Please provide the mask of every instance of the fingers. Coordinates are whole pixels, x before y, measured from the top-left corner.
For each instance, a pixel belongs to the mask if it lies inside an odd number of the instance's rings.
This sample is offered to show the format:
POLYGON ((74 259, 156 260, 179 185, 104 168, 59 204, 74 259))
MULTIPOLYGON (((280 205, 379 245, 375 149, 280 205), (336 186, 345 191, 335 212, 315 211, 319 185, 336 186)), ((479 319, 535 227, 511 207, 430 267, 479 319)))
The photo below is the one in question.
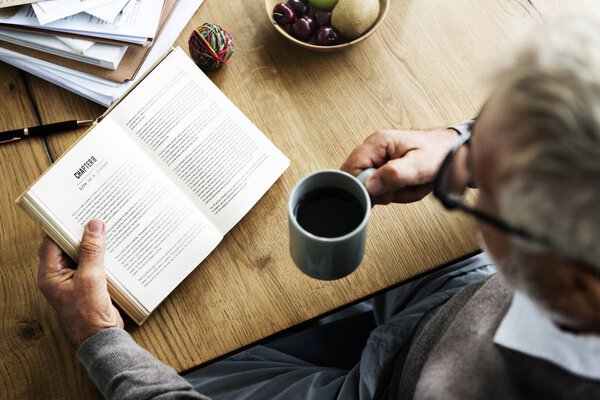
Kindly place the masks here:
POLYGON ((89 222, 84 232, 80 246, 79 255, 78 274, 82 277, 97 277, 104 276, 104 255, 106 244, 106 229, 104 223, 98 219, 94 219, 89 222))
POLYGON ((42 270, 46 273, 47 272, 56 272, 60 270, 64 267, 64 264, 60 262, 63 256, 62 251, 59 246, 54 243, 47 235, 43 239, 39 249, 38 254, 40 258, 40 270, 42 270))
POLYGON ((404 157, 391 160, 379 168, 373 174, 365 184, 368 191, 372 196, 380 196, 389 193, 395 192, 402 188, 421 185, 425 184, 431 181, 431 177, 423 173, 424 169, 420 165, 414 153, 409 152, 404 157))
POLYGON ((421 200, 431 192, 431 184, 425 184, 423 185, 407 187, 396 191, 384 194, 380 196, 372 196, 371 199, 374 204, 378 204, 385 205, 391 203, 409 203, 421 200))
POLYGON ((104 268, 104 256, 106 245, 106 229, 103 222, 97 219, 89 222, 84 231, 79 250, 79 263, 76 271, 68 267, 67 259, 53 242, 46 238, 41 245, 40 252, 39 286, 45 296, 56 311, 66 336, 77 349, 88 338, 103 329, 111 327, 123 327, 123 322, 120 315, 113 305, 109 296, 104 268))
POLYGON ((410 133, 405 131, 387 130, 380 130, 367 137, 363 144, 354 150, 342 165, 341 169, 355 176, 359 174, 362 170, 372 167, 378 167, 382 165, 390 159, 401 157, 413 148, 410 143, 410 133))
POLYGON ((376 147, 369 143, 365 143, 354 150, 340 168, 341 170, 349 173, 354 176, 357 176, 362 170, 382 164, 377 162, 381 157, 378 156, 378 152, 376 147))
POLYGON ((430 193, 432 189, 432 184, 426 184, 410 187, 400 191, 395 194, 393 201, 399 203, 409 203, 421 200, 425 197, 430 193))
POLYGON ((355 176, 365 169, 373 167, 378 168, 367 181, 365 185, 374 203, 379 204, 387 204, 391 202, 410 202, 420 200, 430 192, 430 185, 434 178, 439 166, 456 139, 456 132, 449 129, 419 131, 385 130, 378 131, 367 138, 364 143, 352 152, 341 168, 355 176))
POLYGON ((68 268, 65 263, 65 259, 61 249, 47 236, 45 236, 39 248, 39 252, 40 261, 38 271, 38 285, 42 291, 53 278, 63 273, 66 268, 68 268))

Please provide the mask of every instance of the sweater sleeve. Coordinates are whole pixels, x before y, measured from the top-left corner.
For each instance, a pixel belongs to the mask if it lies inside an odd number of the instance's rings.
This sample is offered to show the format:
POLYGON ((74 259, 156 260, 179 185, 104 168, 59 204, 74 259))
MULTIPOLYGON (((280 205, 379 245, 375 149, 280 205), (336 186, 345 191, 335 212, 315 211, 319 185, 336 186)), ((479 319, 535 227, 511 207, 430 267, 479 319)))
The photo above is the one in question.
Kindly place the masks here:
POLYGON ((80 347, 77 354, 78 358, 88 372, 92 380, 106 399, 164 399, 171 398, 208 400, 208 398, 196 392, 186 380, 177 374, 175 370, 162 363, 147 351, 140 347, 126 331, 114 327, 100 331, 86 340, 80 347))

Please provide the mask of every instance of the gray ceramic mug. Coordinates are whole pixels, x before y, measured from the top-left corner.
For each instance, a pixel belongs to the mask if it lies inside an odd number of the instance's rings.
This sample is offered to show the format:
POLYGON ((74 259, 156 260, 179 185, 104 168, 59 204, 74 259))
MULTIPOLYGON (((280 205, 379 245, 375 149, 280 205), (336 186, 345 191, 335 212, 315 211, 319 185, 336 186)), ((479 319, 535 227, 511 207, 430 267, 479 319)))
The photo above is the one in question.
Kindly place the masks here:
POLYGON ((357 177, 338 170, 326 170, 313 173, 302 179, 292 190, 288 204, 288 213, 291 257, 300 270, 311 277, 322 280, 333 280, 342 278, 353 272, 360 264, 364 255, 368 222, 371 210, 371 201, 363 184, 376 169, 367 169, 357 177), (346 225, 345 205, 341 206, 335 203, 325 204, 322 211, 318 208, 321 204, 319 198, 321 193, 337 193, 355 210, 351 213, 352 224, 345 226, 349 231, 336 231, 337 226, 327 225, 333 221, 342 222, 336 225, 346 225), (317 200, 312 202, 312 208, 308 205, 316 195, 317 200), (313 217, 312 225, 309 217, 313 217), (331 215, 336 214, 336 219, 331 215))

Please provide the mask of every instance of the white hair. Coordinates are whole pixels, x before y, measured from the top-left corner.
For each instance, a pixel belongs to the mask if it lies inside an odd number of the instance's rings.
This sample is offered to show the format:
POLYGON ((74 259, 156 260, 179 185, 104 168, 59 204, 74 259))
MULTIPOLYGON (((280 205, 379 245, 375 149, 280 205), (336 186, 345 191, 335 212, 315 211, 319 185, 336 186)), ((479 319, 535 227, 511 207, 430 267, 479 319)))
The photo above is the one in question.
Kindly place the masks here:
MULTIPOLYGON (((528 41, 501 70, 491 97, 511 119, 511 124, 519 134, 510 137, 512 152, 501 161, 503 167, 510 171, 510 178, 503 187, 500 197, 500 212, 506 220, 550 240, 561 254, 581 261, 600 272, 600 20, 595 14, 561 19, 530 35, 528 41)), ((519 241, 519 247, 526 244, 519 241)))

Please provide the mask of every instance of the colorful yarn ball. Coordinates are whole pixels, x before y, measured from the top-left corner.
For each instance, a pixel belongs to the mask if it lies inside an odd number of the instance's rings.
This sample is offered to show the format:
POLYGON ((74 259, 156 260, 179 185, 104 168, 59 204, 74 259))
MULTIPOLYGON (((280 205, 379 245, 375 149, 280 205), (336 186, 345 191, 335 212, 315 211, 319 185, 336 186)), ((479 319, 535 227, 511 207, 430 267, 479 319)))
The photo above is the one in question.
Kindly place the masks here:
POLYGON ((213 70, 218 68, 227 62, 234 52, 234 45, 233 38, 230 33, 217 24, 205 23, 201 26, 196 28, 191 34, 188 43, 191 56, 197 65, 203 70, 213 70))

